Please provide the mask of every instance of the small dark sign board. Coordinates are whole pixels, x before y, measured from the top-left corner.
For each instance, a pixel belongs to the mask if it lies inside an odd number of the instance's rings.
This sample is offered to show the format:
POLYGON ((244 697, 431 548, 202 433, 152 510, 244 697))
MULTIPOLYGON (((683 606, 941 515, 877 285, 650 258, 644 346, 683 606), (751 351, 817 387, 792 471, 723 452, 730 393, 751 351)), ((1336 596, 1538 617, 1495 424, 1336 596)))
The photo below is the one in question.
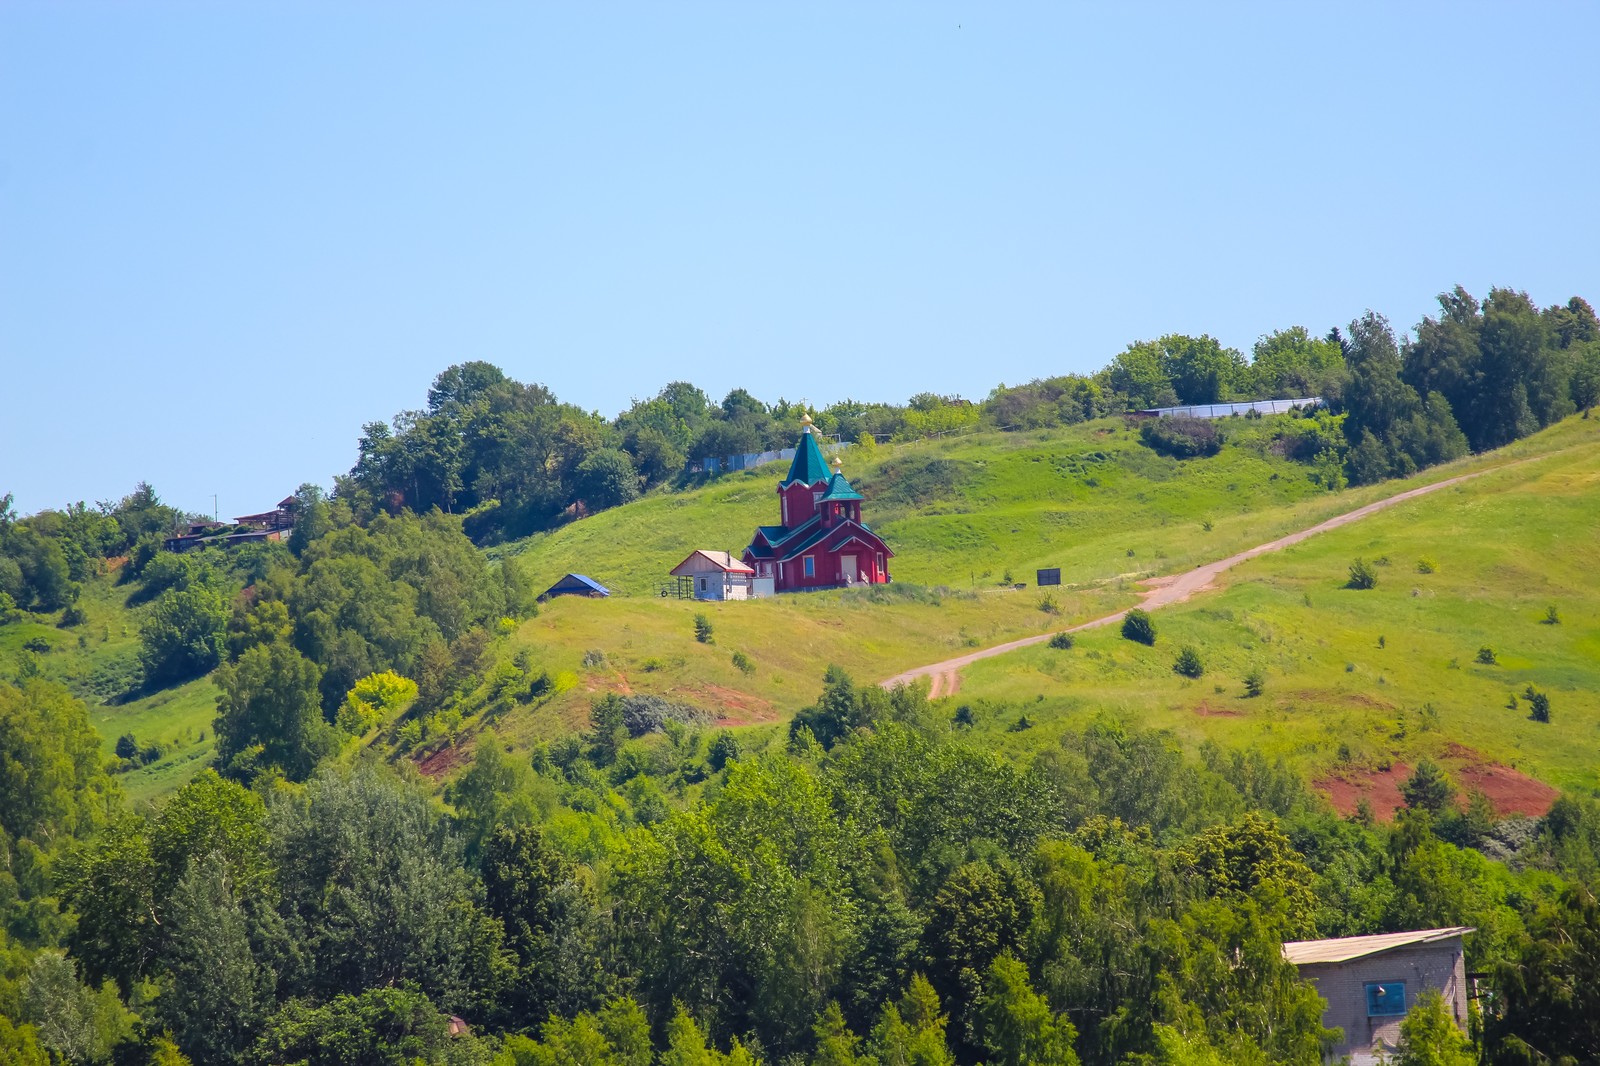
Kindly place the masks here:
POLYGON ((1061 584, 1061 572, 1060 568, 1037 569, 1036 581, 1038 586, 1055 586, 1061 584))

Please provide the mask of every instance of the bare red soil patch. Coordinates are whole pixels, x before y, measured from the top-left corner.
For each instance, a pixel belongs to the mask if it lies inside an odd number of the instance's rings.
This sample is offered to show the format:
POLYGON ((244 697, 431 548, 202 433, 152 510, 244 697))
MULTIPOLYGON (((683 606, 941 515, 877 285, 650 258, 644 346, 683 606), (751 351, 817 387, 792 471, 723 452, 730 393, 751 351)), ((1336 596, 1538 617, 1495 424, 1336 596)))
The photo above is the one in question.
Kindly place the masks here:
POLYGON ((732 726, 774 721, 777 717, 768 701, 737 690, 709 683, 700 683, 689 690, 691 694, 699 698, 721 713, 715 723, 719 726, 732 726))
POLYGON ((1542 818, 1560 795, 1557 789, 1503 765, 1486 761, 1479 761, 1453 770, 1453 775, 1462 789, 1482 791, 1489 799, 1500 815, 1518 814, 1542 818))
MULTIPOLYGON (((1487 760, 1474 750, 1452 743, 1442 754, 1440 763, 1458 787, 1457 805, 1465 809, 1470 791, 1480 791, 1489 799, 1497 814, 1539 817, 1545 814, 1559 795, 1559 791, 1508 766, 1487 760)), ((1314 786, 1326 794, 1335 809, 1342 815, 1353 814, 1360 800, 1366 798, 1375 816, 1382 821, 1392 821, 1395 809, 1404 805, 1399 786, 1411 775, 1412 766, 1398 761, 1385 771, 1353 771, 1328 776, 1314 782, 1314 786)))
POLYGON ((1387 771, 1348 771, 1313 782, 1315 787, 1324 792, 1337 812, 1346 816, 1354 813, 1361 799, 1367 800, 1375 816, 1381 821, 1393 820, 1395 808, 1405 805, 1398 787, 1411 775, 1412 768, 1406 763, 1394 763, 1387 771))
POLYGON ((1219 706, 1203 698, 1193 709, 1196 714, 1203 717, 1211 717, 1234 718, 1243 716, 1243 711, 1223 706, 1219 706))
POLYGON ((465 762, 467 754, 465 746, 450 745, 416 760, 416 765, 419 772, 430 779, 437 779, 446 776, 465 762))

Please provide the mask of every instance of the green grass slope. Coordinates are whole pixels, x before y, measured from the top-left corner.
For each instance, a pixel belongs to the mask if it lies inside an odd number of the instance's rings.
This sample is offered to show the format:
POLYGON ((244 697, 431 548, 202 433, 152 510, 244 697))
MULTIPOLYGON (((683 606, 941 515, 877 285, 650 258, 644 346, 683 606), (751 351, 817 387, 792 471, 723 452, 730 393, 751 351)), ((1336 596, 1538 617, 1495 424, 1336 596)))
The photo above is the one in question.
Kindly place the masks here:
POLYGON ((1590 790, 1600 785, 1600 536, 1600 424, 1572 419, 1489 459, 1532 458, 1243 564, 1224 575, 1221 588, 1156 613, 1159 643, 1149 648, 1123 640, 1113 628, 1083 633, 1070 651, 1036 647, 973 664, 953 702, 1023 702, 1043 733, 1011 734, 1010 742, 1038 746, 1051 733, 1106 711, 1183 735, 1288 755, 1316 777, 1365 785, 1425 755, 1438 759, 1472 785, 1486 763, 1499 763, 1560 787, 1590 790), (1345 588, 1350 564, 1357 557, 1376 562, 1377 586, 1369 591, 1345 588), (1207 673, 1195 681, 1175 674, 1172 661, 1183 646, 1197 649, 1207 673), (1524 692, 1531 685, 1550 696, 1551 722, 1532 722, 1524 692), (1255 699, 1244 696, 1244 677, 1254 669, 1264 673, 1265 690, 1255 699), (1494 650, 1494 664, 1476 661, 1484 647, 1494 650), (1545 621, 1552 605, 1561 621, 1545 621))
MULTIPOLYGON (((965 588, 997 585, 1006 573, 1030 582, 1037 567, 1062 566, 1065 581, 1082 584, 1172 568, 1256 543, 1265 534, 1294 529, 1305 515, 1323 517, 1385 494, 1381 486, 1334 494, 1313 483, 1309 468, 1275 454, 1272 441, 1285 419, 1227 420, 1228 445, 1217 456, 1181 461, 1158 455, 1139 442, 1137 429, 1116 418, 1063 429, 1022 433, 990 433, 845 452, 845 473, 867 497, 862 516, 898 553, 890 567, 897 581, 965 588)), ((742 551, 757 524, 777 521, 776 486, 785 466, 772 464, 683 491, 665 491, 496 550, 523 562, 536 582, 553 581, 568 571, 587 573, 622 595, 655 595, 669 570, 695 548, 742 551)))
MULTIPOLYGON (((1085 635, 1072 653, 1036 648, 971 666, 953 703, 1025 700, 1041 732, 1008 733, 994 720, 995 743, 1033 746, 1101 709, 1172 727, 1185 735, 1289 753, 1314 774, 1352 772, 1460 744, 1563 786, 1589 786, 1600 656, 1592 516, 1600 424, 1574 419, 1505 450, 1426 472, 1411 480, 1330 493, 1272 447, 1279 420, 1230 420, 1228 446, 1215 457, 1178 461, 1153 454, 1120 419, 1049 432, 988 434, 847 453, 846 471, 868 497, 864 516, 895 548, 895 585, 717 605, 660 598, 668 569, 697 547, 740 549, 756 524, 774 520, 779 464, 676 492, 663 492, 494 551, 545 584, 568 571, 586 572, 617 590, 611 600, 557 599, 494 645, 481 689, 465 699, 457 739, 469 742, 488 728, 515 748, 585 727, 590 700, 605 692, 654 693, 700 706, 728 725, 779 723, 813 700, 829 663, 845 666, 862 684, 1005 640, 1047 632, 1137 603, 1139 580, 1217 559, 1413 486, 1527 457, 1533 460, 1245 565, 1226 576, 1226 589, 1161 613, 1162 643, 1139 649, 1106 632, 1085 635), (555 691, 528 705, 495 706, 493 675, 517 660, 560 679, 555 691), (1551 692, 1555 721, 1540 727, 1503 705, 1530 683, 1551 692), (1363 594, 1338 588, 1353 556, 1387 557, 1378 589, 1363 594), (1209 670, 1198 683, 1171 674, 1171 658, 1182 643, 1195 644, 1209 670), (1258 666, 1268 676, 1264 696, 1239 700, 1242 675, 1258 666), (1043 591, 1030 584, 1037 566, 1062 566, 1065 586, 1043 591), (713 621, 713 643, 695 640, 694 615, 713 621), (1550 602, 1563 614, 1559 627, 1536 624, 1550 602), (1497 648, 1496 667, 1472 661, 1483 644, 1497 648), (1436 574, 1413 573, 1421 555, 1437 557, 1436 574)), ((36 666, 86 699, 109 756, 122 733, 160 747, 159 758, 122 776, 134 799, 153 799, 185 781, 211 757, 215 690, 208 678, 123 701, 136 669, 140 612, 111 574, 85 584, 86 624, 66 630, 29 622, 0 627, 0 657, 43 641, 36 666)))
MULTIPOLYGON (((658 494, 512 546, 506 552, 542 583, 570 570, 587 573, 618 590, 609 601, 558 598, 511 636, 506 654, 520 650, 541 667, 578 679, 569 690, 533 709, 515 708, 496 723, 509 740, 525 742, 583 725, 590 698, 607 691, 655 693, 706 707, 730 723, 782 720, 814 698, 827 663, 839 663, 865 683, 972 649, 1061 627, 1136 603, 1139 577, 1176 572, 1233 553, 1411 487, 1529 455, 1583 450, 1595 426, 1575 420, 1503 452, 1432 470, 1408 481, 1330 494, 1312 483, 1305 468, 1273 454, 1274 419, 1230 422, 1231 443, 1216 457, 1178 461, 1155 455, 1119 419, 1048 433, 983 435, 852 454, 846 470, 869 497, 864 515, 895 547, 896 586, 704 605, 660 598, 655 592, 671 566, 696 547, 737 549, 756 522, 770 521, 781 467, 774 465, 677 494, 658 494), (1066 586, 1053 592, 1030 587, 1035 566, 1061 565, 1066 586), (711 617, 716 644, 694 641, 693 616, 711 617), (734 668, 734 651, 750 660, 751 673, 734 668), (1007 571, 1029 588, 1000 587, 1007 571)), ((974 675, 973 693, 1032 699, 1042 687, 1067 706, 1085 698, 1038 671, 1047 657, 995 659, 974 675)), ((1116 705, 1133 706, 1145 697, 1135 686, 1116 705)), ((1161 662, 1155 681, 1167 684, 1169 662, 1161 662)), ((1203 733, 1185 718, 1187 732, 1203 733)))
POLYGON ((160 753, 157 759, 119 775, 125 791, 136 802, 154 799, 183 784, 208 763, 214 748, 210 727, 215 714, 215 688, 207 678, 127 699, 139 676, 140 623, 149 605, 128 603, 133 586, 117 584, 118 568, 110 572, 84 581, 78 605, 87 620, 68 629, 32 620, 0 626, 0 661, 27 662, 44 677, 62 683, 90 706, 90 717, 101 737, 103 752, 111 760, 118 737, 131 733, 142 746, 155 746, 160 753))

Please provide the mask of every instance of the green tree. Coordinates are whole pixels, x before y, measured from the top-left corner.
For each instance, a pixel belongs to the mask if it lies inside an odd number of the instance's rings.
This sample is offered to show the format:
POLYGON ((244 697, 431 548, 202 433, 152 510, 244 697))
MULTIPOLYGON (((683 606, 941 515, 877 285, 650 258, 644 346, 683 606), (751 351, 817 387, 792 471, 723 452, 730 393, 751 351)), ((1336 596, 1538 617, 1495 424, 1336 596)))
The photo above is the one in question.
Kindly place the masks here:
POLYGON ((4 1014, 0 1014, 0 1066, 51 1066, 50 1056, 45 1048, 39 1043, 37 1031, 32 1025, 24 1024, 14 1025, 4 1014))
POLYGON ((162 1019, 173 1032, 183 1053, 203 1063, 239 1063, 275 1005, 276 973, 259 960, 251 936, 251 923, 235 893, 231 870, 221 852, 213 852, 197 860, 172 893, 163 958, 165 979, 157 1005, 162 1019))
POLYGON ((1479 343, 1482 352, 1480 402, 1471 420, 1479 429, 1475 444, 1481 448, 1502 446, 1572 413, 1568 362, 1553 346, 1547 322, 1525 292, 1494 288, 1484 303, 1479 343))
POLYGON ((427 392, 428 410, 433 414, 461 412, 487 399, 492 393, 512 383, 501 369, 487 362, 475 360, 451 366, 437 375, 427 392))
POLYGON ((574 489, 590 511, 597 511, 627 503, 638 496, 640 479, 634 467, 632 459, 626 452, 612 448, 602 448, 591 453, 577 465, 574 489))
POLYGON ((145 974, 159 944, 160 929, 155 891, 156 867, 150 853, 146 822, 127 814, 100 833, 91 843, 64 858, 59 873, 59 895, 77 917, 66 943, 91 980, 113 979, 128 991, 145 974))
POLYGON ((1243 356, 1236 349, 1224 349, 1217 340, 1207 335, 1196 337, 1175 334, 1162 337, 1159 342, 1162 352, 1163 367, 1182 405, 1215 403, 1230 398, 1246 375, 1247 369, 1243 356))
POLYGON ((132 1036, 134 1017, 123 1006, 113 986, 108 982, 97 991, 80 984, 73 961, 56 952, 46 951, 35 958, 23 981, 21 1005, 23 1016, 37 1031, 39 1044, 67 1061, 100 1063, 109 1061, 112 1047, 132 1036))
POLYGON ((188 679, 210 671, 221 661, 225 648, 225 634, 231 611, 225 592, 208 581, 196 580, 183 587, 171 588, 159 596, 141 624, 140 634, 141 644, 140 659, 147 686, 188 679))
POLYGON ((416 682, 390 671, 384 671, 361 678, 347 694, 338 713, 338 723, 344 731, 360 735, 368 729, 387 720, 418 698, 419 690, 416 682))
POLYGON ((981 861, 965 864, 954 871, 928 905, 924 941, 924 965, 943 1002, 956 1005, 958 1017, 982 995, 984 975, 1001 955, 1023 950, 1023 941, 1040 902, 1038 890, 1017 866, 1007 860, 996 865, 981 861))
POLYGON ((705 1032, 689 1013, 679 1007, 667 1027, 667 1047, 658 1058, 659 1066, 755 1066, 757 1059, 736 1040, 733 1041, 729 1053, 723 1054, 709 1046, 705 1032))
POLYGON ((0 838, 28 838, 45 845, 55 840, 85 836, 104 823, 121 807, 120 789, 103 771, 98 736, 89 720, 87 707, 59 684, 35 678, 16 684, 0 683, 0 838))
POLYGON ((860 1038, 850 1032, 837 1002, 830 1002, 817 1021, 813 1029, 816 1040, 816 1048, 811 1058, 811 1066, 878 1066, 877 1060, 870 1055, 859 1053, 860 1038))
POLYGON ((738 738, 730 730, 720 730, 713 738, 708 748, 708 762, 713 772, 720 772, 731 762, 741 757, 742 751, 738 738))
POLYGON ((1178 395, 1174 390, 1162 347, 1157 342, 1139 342, 1130 345, 1115 357, 1103 373, 1110 388, 1125 396, 1132 407, 1142 408, 1174 405, 1180 401, 1178 395))
POLYGON ((830 748, 855 728, 869 723, 866 708, 857 694, 852 678, 839 666, 830 664, 825 675, 823 692, 816 704, 802 710, 791 720, 790 733, 791 738, 798 736, 802 730, 807 730, 825 748, 830 748))
POLYGON ((1184 646, 1174 661, 1173 671, 1187 678, 1197 679, 1204 675, 1204 667, 1197 650, 1190 646, 1184 646))
POLYGON ((1313 337, 1304 327, 1295 326, 1258 338, 1253 348, 1250 372, 1257 396, 1290 399, 1337 394, 1345 368, 1343 354, 1339 345, 1330 339, 1313 337))
POLYGON ((1574 349, 1571 376, 1571 391, 1575 408, 1587 417, 1593 408, 1600 404, 1600 342, 1592 341, 1574 349))
POLYGON ((1408 808, 1415 810, 1422 810, 1438 815, 1448 807, 1456 791, 1440 767, 1430 759, 1422 758, 1413 772, 1400 787, 1401 794, 1408 808))
POLYGON ((1432 390, 1424 394, 1401 378, 1402 364, 1394 334, 1385 318, 1370 311, 1351 324, 1344 350, 1350 374, 1341 398, 1345 418, 1343 427, 1351 448, 1348 461, 1351 483, 1369 483, 1382 478, 1407 475, 1422 467, 1460 457, 1469 445, 1458 426, 1452 406, 1444 394, 1432 390))
POLYGON ((1156 639, 1156 629, 1153 621, 1148 612, 1138 608, 1132 608, 1125 614, 1121 627, 1121 634, 1125 639, 1152 646, 1156 639))
POLYGON ((320 487, 310 483, 304 483, 295 491, 293 498, 292 511, 294 522, 288 540, 288 548, 296 556, 301 556, 308 545, 329 531, 332 524, 329 506, 320 487))
POLYGON ((463 841, 468 862, 477 865, 484 860, 490 840, 502 829, 519 828, 546 822, 557 806, 555 789, 548 780, 536 776, 527 760, 507 755, 494 744, 480 744, 467 771, 445 789, 445 800, 455 808, 455 828, 463 841))
POLYGON ((1411 1006, 1400 1026, 1400 1045, 1394 1061, 1395 1066, 1473 1066, 1478 1060, 1467 1037, 1460 1029, 1437 989, 1427 989, 1422 992, 1411 1006))
POLYGON ((321 757, 335 749, 336 735, 323 719, 318 694, 321 670, 290 646, 278 642, 249 648, 236 663, 223 666, 216 672, 218 715, 214 721, 219 762, 236 776, 248 777, 264 766, 278 766, 290 780, 305 780, 321 757))
POLYGON ((1191 839, 1178 852, 1183 868, 1195 878, 1194 886, 1201 895, 1225 899, 1253 899, 1265 911, 1280 914, 1284 935, 1309 935, 1314 932, 1313 916, 1317 902, 1313 887, 1315 875, 1278 825, 1254 810, 1236 823, 1210 828, 1191 839))
POLYGON ((654 1059, 650 1043, 649 1023, 632 999, 614 1001, 598 1015, 584 1012, 569 1020, 552 1013, 541 1029, 541 1039, 537 1042, 524 1038, 513 1038, 506 1045, 515 1066, 563 1066, 580 1063, 584 1066, 650 1066, 654 1059))
POLYGON ((1485 1042, 1494 1062, 1572 1064, 1600 1061, 1600 904, 1593 889, 1581 883, 1566 886, 1557 900, 1540 905, 1532 915, 1512 957, 1495 963, 1496 1008, 1487 1019, 1485 1042))
POLYGON ((570 1015, 594 1006, 605 991, 606 977, 600 966, 599 920, 594 900, 576 878, 571 865, 547 843, 537 826, 522 824, 499 827, 489 840, 482 863, 486 908, 504 927, 506 947, 515 959, 515 972, 501 999, 510 1018, 536 1017, 549 1013, 570 1015))
POLYGON ((265 805, 259 796, 207 768, 170 797, 149 829, 150 854, 155 867, 157 899, 166 899, 188 872, 191 861, 213 855, 226 865, 231 893, 263 897, 272 878, 265 805))
POLYGON ((1330 1040, 1339 1034, 1321 1027, 1324 1004, 1314 988, 1301 980, 1295 967, 1283 959, 1280 936, 1281 921, 1249 899, 1192 901, 1175 923, 1159 916, 1149 921, 1142 937, 1158 954, 1161 1020, 1191 1034, 1205 1033, 1207 1042, 1229 1062, 1313 1066, 1321 1062, 1330 1040))
POLYGON ((871 1049, 882 1066, 954 1066, 955 1060, 948 1047, 945 1035, 947 1020, 941 1012, 937 993, 923 977, 916 975, 901 1002, 885 1004, 879 1021, 872 1034, 871 1049))
POLYGON ((373 1066, 412 1066, 417 1062, 441 1062, 450 1039, 448 1018, 418 990, 399 987, 379 987, 356 994, 338 994, 322 1005, 300 999, 289 1000, 272 1016, 246 1061, 261 1066, 294 1063, 298 1066, 345 1066, 356 1062, 373 1066))
POLYGON ((1075 1050, 1076 1030, 1066 1016, 1056 1014, 1045 1000, 1034 991, 1029 981, 1027 968, 1008 952, 996 958, 988 969, 984 983, 984 992, 977 1005, 977 1016, 982 1042, 995 1066, 1076 1066, 1079 1060, 1075 1050))
POLYGON ((462 1012, 478 1008, 509 975, 498 926, 479 911, 472 879, 462 865, 459 845, 423 788, 402 781, 380 766, 363 764, 351 769, 328 769, 311 781, 300 795, 273 808, 271 825, 284 925, 305 968, 291 979, 292 992, 324 996, 348 989, 413 984, 444 1009, 462 1012))

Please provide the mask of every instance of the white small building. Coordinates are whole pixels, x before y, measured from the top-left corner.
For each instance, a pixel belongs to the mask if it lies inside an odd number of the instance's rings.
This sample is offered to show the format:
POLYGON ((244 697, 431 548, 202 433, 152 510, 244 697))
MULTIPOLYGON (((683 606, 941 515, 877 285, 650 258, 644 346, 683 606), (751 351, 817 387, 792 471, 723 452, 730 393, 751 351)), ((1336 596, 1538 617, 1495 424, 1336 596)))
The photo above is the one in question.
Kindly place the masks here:
POLYGON ((753 569, 726 551, 696 550, 669 573, 679 581, 680 588, 690 582, 693 598, 701 600, 739 600, 752 598, 755 573, 753 569))

